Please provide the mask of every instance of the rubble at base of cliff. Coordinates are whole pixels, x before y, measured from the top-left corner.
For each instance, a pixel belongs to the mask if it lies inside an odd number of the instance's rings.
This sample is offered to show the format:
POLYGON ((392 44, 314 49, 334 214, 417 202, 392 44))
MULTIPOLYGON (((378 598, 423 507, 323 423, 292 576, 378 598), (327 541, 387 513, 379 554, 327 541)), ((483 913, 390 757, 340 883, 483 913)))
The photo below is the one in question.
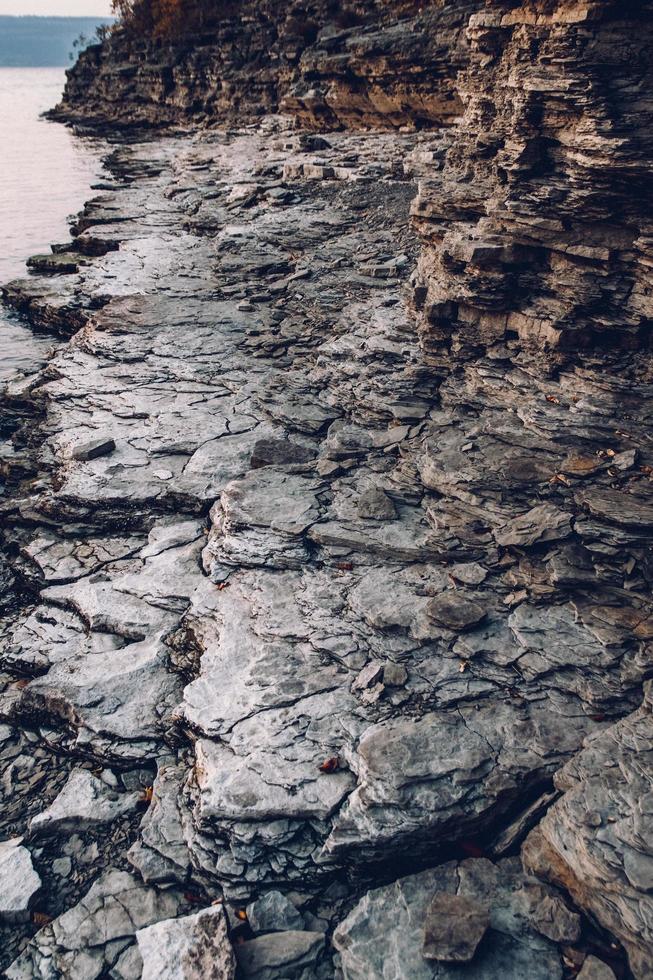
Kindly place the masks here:
MULTIPOLYGON (((558 4, 496 2, 483 14, 466 11, 468 54, 455 129, 382 126, 366 115, 366 133, 307 120, 297 103, 228 128, 187 127, 114 144, 110 179, 77 219, 72 240, 31 264, 31 277, 3 286, 3 299, 60 340, 45 369, 7 384, 2 407, 23 422, 2 445, 2 545, 9 596, 1 623, 0 768, 1 965, 10 979, 333 980, 467 978, 643 980, 653 972, 653 734, 651 707, 653 475, 651 356, 642 341, 651 300, 646 278, 649 219, 643 189, 622 179, 641 166, 647 138, 620 142, 588 94, 584 112, 604 123, 586 160, 570 149, 556 197, 548 199, 527 147, 540 126, 567 126, 569 105, 545 73, 574 37, 588 60, 565 70, 577 80, 603 49, 602 4, 589 0, 560 20, 558 4), (604 211, 582 191, 579 170, 608 179, 604 211), (489 99, 505 141, 499 155, 487 150, 489 99), (508 79, 527 95, 509 105, 496 94, 508 79), (550 213, 565 195, 569 214, 559 228, 550 213), (553 300, 575 296, 565 319, 553 300), (527 45, 541 53, 528 72, 527 45)), ((628 105, 641 122, 647 90, 643 82, 628 105)))

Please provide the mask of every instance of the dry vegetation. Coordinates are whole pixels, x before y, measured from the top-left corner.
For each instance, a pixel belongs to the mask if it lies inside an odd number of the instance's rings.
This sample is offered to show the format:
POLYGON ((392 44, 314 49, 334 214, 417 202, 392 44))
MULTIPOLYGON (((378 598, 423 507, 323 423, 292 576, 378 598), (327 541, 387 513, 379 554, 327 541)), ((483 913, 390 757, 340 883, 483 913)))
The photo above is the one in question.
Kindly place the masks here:
POLYGON ((125 27, 135 32, 150 36, 170 38, 209 27, 218 20, 236 13, 239 5, 238 0, 113 0, 113 9, 125 27))

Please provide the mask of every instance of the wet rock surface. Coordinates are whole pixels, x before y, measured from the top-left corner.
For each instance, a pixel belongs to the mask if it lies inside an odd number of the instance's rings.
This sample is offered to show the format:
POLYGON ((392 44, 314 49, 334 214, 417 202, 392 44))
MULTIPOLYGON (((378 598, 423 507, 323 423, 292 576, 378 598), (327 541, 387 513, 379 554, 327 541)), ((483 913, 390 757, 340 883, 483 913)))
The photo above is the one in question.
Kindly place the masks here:
MULTIPOLYGON (((193 131, 117 145, 110 161, 114 179, 78 218, 71 264, 33 263, 34 275, 4 288, 5 301, 68 338, 40 373, 10 382, 3 401, 17 423, 3 456, 2 543, 9 599, 3 604, 0 712, 0 830, 22 862, 19 921, 2 921, 3 964, 10 978, 210 976, 210 969, 268 980, 296 978, 451 977, 498 977, 647 976, 651 970, 650 703, 652 536, 649 357, 629 344, 558 344, 573 317, 536 335, 493 304, 514 261, 543 324, 551 310, 541 242, 535 244, 537 272, 497 234, 459 243, 476 185, 456 169, 484 150, 471 142, 478 80, 494 91, 534 37, 555 52, 567 35, 557 4, 493 4, 466 25, 471 62, 457 132, 299 132, 282 116, 226 131, 193 131)), ((530 156, 504 138, 515 196, 491 216, 513 242, 521 203, 530 201, 530 156)), ((334 41, 324 104, 343 122, 371 124, 369 88, 357 105, 335 82, 340 41, 334 41)), ((565 20, 577 41, 605 6, 587 2, 565 20)), ((563 263, 605 271, 605 256, 576 253, 568 242, 563 263)), ((309 104, 297 89, 293 110, 306 125, 330 117, 309 104)), ((626 257, 621 253, 605 282, 620 284, 626 257)), ((645 267, 643 219, 640 240, 632 269, 645 267)), ((629 300, 644 311, 644 289, 637 284, 629 300)), ((376 99, 388 126, 397 107, 376 99)), ((582 317, 599 316, 586 295, 582 317)), ((554 73, 546 48, 540 70, 554 73)))

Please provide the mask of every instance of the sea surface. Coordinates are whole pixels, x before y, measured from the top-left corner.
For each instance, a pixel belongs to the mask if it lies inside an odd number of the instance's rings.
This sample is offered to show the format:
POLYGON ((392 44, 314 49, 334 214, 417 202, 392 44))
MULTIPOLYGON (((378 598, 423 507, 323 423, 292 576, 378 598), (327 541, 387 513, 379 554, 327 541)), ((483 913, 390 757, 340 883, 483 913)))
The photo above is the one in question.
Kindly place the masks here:
MULTIPOLYGON (((76 136, 63 125, 40 118, 42 112, 59 102, 65 79, 64 68, 0 68, 0 284, 27 275, 25 261, 31 255, 50 251, 50 244, 69 241, 69 217, 80 210, 85 200, 92 196, 90 186, 102 176, 102 156, 107 151, 101 140, 76 136)), ((57 338, 32 333, 19 317, 0 305, 0 386, 17 375, 36 371, 46 360, 57 338)))

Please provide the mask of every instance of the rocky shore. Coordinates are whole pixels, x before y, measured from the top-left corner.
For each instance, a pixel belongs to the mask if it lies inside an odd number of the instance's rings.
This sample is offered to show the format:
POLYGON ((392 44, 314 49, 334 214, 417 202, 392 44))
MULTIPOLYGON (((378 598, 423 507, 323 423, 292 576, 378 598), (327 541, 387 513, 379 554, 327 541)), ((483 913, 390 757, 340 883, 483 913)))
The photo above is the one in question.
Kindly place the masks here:
MULTIPOLYGON (((459 72, 429 88, 457 104, 455 126, 416 126, 417 111, 393 118, 416 95, 397 77, 395 108, 377 118, 333 81, 335 69, 320 57, 331 113, 340 96, 338 118, 305 115, 297 95, 271 99, 257 121, 200 129, 180 107, 176 132, 115 143, 107 185, 80 213, 70 241, 32 262, 33 276, 3 287, 5 301, 64 340, 44 370, 8 385, 2 467, 3 608, 0 713, 0 833, 2 966, 10 980, 248 977, 267 980, 424 978, 642 980, 653 975, 652 495, 650 289, 650 4, 525 2, 474 4, 454 30, 459 72)), ((105 49, 85 56, 80 73, 95 60, 104 86, 116 59, 105 49)), ((397 3, 404 31, 414 16, 443 17, 453 6, 443 2, 422 16, 397 3)), ((122 103, 138 118, 143 102, 132 95, 122 103)))

